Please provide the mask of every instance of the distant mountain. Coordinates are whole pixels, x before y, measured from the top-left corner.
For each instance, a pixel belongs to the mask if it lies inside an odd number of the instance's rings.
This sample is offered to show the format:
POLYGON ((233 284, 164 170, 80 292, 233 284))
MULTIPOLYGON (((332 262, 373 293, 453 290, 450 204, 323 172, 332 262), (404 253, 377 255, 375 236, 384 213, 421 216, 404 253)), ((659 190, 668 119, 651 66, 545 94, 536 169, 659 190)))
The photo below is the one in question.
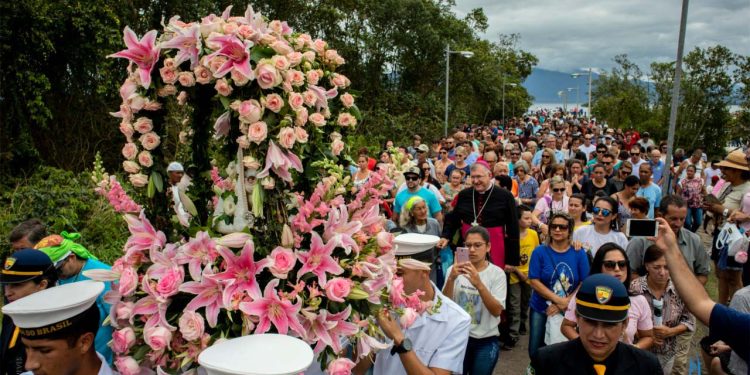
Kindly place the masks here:
MULTIPOLYGON (((558 95, 558 91, 567 91, 568 88, 580 88, 580 101, 587 104, 588 98, 588 76, 582 76, 574 79, 570 73, 549 70, 538 68, 534 68, 531 75, 521 84, 534 98, 534 102, 539 103, 561 103, 562 99, 558 95)), ((577 99, 577 94, 575 89, 567 92, 569 104, 573 104, 577 99)), ((593 79, 597 79, 598 75, 594 73, 593 79)))

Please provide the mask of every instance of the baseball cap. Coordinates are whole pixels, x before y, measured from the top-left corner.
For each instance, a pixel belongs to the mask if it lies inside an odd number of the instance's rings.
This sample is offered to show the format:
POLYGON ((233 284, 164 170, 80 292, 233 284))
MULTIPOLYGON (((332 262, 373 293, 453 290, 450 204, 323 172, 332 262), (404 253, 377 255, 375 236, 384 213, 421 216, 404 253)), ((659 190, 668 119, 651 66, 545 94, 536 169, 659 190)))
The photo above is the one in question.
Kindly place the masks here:
POLYGON ((591 320, 614 323, 624 321, 628 316, 628 311, 630 304, 630 299, 623 283, 613 276, 605 274, 596 274, 590 276, 584 280, 576 296, 576 310, 579 315, 591 320))
POLYGON ((14 284, 28 281, 45 274, 45 272, 54 270, 54 265, 50 258, 44 252, 34 249, 26 248, 15 252, 6 258, 3 268, 0 271, 0 284, 14 284))
POLYGON ((429 151, 429 147, 425 144, 421 144, 417 147, 417 151, 422 152, 427 152, 429 151))
POLYGON ((415 166, 412 166, 408 168, 403 173, 404 177, 405 176, 408 174, 414 174, 419 176, 421 171, 419 167, 415 166))

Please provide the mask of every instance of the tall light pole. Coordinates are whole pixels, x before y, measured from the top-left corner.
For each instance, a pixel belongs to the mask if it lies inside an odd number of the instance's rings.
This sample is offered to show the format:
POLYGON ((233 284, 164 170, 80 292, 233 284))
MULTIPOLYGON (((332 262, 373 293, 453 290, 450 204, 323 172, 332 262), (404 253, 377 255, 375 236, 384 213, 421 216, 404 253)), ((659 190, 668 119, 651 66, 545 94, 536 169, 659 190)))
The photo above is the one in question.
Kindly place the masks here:
POLYGON ((470 51, 454 51, 450 50, 450 45, 447 43, 445 52, 446 56, 446 71, 445 94, 445 111, 444 132, 444 136, 447 137, 448 129, 449 103, 449 72, 450 54, 459 54, 464 57, 469 58, 473 57, 474 53, 470 51))
POLYGON ((515 87, 518 85, 514 83, 505 83, 505 77, 503 77, 502 92, 502 115, 503 125, 505 125, 506 118, 505 115, 505 88, 506 86, 515 87))
POLYGON ((567 92, 563 90, 562 90, 558 92, 558 96, 563 100, 563 112, 566 113, 567 113, 567 92))
POLYGON ((591 98, 592 82, 592 69, 590 66, 588 69, 588 73, 572 73, 570 77, 577 78, 580 76, 588 76, 588 103, 589 119, 592 118, 591 98))

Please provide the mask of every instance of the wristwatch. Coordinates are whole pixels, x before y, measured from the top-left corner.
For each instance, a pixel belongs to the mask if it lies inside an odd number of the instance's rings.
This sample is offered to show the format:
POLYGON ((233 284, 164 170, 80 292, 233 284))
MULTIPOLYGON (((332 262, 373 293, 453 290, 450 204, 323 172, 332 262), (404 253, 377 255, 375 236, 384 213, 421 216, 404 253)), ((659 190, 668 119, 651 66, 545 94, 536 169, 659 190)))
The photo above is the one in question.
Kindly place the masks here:
POLYGON ((391 355, 395 355, 396 353, 400 354, 405 353, 412 350, 412 343, 408 337, 405 337, 403 341, 398 345, 394 345, 391 350, 391 355))
POLYGON ((724 218, 728 217, 729 213, 729 209, 727 208, 725 208, 723 212, 723 216, 724 218))

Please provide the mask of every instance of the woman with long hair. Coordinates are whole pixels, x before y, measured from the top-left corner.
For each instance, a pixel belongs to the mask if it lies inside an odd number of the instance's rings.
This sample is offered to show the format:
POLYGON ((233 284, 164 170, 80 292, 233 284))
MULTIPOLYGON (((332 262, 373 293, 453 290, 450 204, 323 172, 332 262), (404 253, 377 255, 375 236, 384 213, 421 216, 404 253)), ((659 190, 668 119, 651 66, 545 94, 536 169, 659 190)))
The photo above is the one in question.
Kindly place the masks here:
POLYGON ((575 250, 571 244, 574 221, 570 216, 562 212, 554 212, 550 218, 548 228, 548 243, 539 246, 533 251, 529 266, 529 280, 533 291, 530 303, 529 355, 533 356, 539 348, 543 347, 548 316, 564 313, 570 301, 570 295, 574 292, 589 273, 589 263, 585 252, 575 250))
POLYGON ((665 374, 670 374, 672 369, 677 348, 677 336, 687 331, 695 329, 695 318, 690 313, 672 283, 664 254, 656 245, 651 245, 644 254, 644 261, 645 275, 634 280, 630 289, 633 294, 644 296, 650 306, 654 323, 653 331, 654 341, 650 349, 658 358, 665 374))
POLYGON ((439 156, 435 162, 434 160, 435 173, 437 178, 441 183, 445 183, 450 177, 446 172, 447 167, 453 164, 453 161, 448 157, 449 153, 448 150, 443 148, 439 150, 438 154, 439 156))
POLYGON ((368 165, 369 159, 367 154, 360 154, 357 159, 357 165, 358 169, 353 176, 353 181, 352 193, 357 193, 361 187, 366 183, 370 176, 372 172, 368 169, 368 165))
MULTIPOLYGON (((643 295, 630 295, 631 304, 628 313, 628 324, 624 336, 620 338, 621 341, 645 350, 649 349, 653 343, 653 323, 649 304, 643 295)), ((618 279, 625 285, 626 289, 630 289, 631 277, 630 264, 625 250, 617 244, 611 243, 605 243, 599 250, 593 260, 590 275, 601 273, 608 274, 618 279)), ((561 331, 570 340, 576 339, 578 335, 576 328, 577 323, 575 295, 573 296, 566 312, 561 331)))
POLYGON ((466 176, 470 174, 470 167, 468 163, 466 163, 466 159, 468 156, 468 151, 464 146, 460 146, 455 148, 455 160, 453 164, 447 166, 444 174, 446 177, 449 176, 454 169, 458 169, 464 171, 464 175, 466 176))
POLYGON ((595 257, 598 249, 605 243, 612 242, 623 248, 627 247, 628 241, 626 237, 623 233, 616 231, 617 213, 617 204, 615 200, 608 196, 596 198, 594 203, 593 214, 593 224, 588 226, 584 226, 575 231, 573 235, 573 240, 583 245, 582 247, 591 252, 591 256, 595 257))
POLYGON ((618 206, 619 228, 625 228, 626 222, 632 217, 629 205, 632 200, 636 198, 636 194, 640 186, 638 177, 630 175, 624 178, 623 189, 611 195, 611 197, 617 201, 618 206))
POLYGON ((551 170, 549 178, 541 182, 539 189, 537 193, 537 198, 541 198, 547 195, 552 195, 550 189, 550 181, 555 177, 560 177, 564 181, 567 196, 572 195, 572 184, 568 180, 567 169, 564 164, 555 164, 550 167, 551 170))
POLYGON ((534 224, 540 227, 542 232, 546 232, 545 228, 551 213, 558 212, 568 212, 568 205, 569 199, 566 193, 566 187, 565 182, 560 176, 556 176, 551 179, 550 186, 551 196, 542 197, 537 202, 532 215, 534 224))
POLYGON ((615 192, 613 187, 606 178, 606 167, 602 164, 595 164, 592 169, 592 174, 593 178, 584 183, 581 191, 587 198, 589 202, 593 202, 597 196, 609 196, 615 192))
POLYGON ((538 181, 542 181, 546 180, 551 172, 551 167, 557 163, 554 150, 550 148, 544 148, 542 151, 540 163, 538 167, 535 167, 532 173, 533 177, 538 181))
POLYGON ((574 227, 574 231, 585 225, 590 225, 591 223, 587 216, 586 209, 586 197, 582 194, 574 194, 569 197, 568 204, 568 214, 573 218, 575 222, 574 227))
POLYGON ((573 159, 568 161, 568 173, 569 181, 571 184, 571 190, 572 194, 582 193, 583 186, 589 178, 584 172, 584 162, 578 159, 573 159))

